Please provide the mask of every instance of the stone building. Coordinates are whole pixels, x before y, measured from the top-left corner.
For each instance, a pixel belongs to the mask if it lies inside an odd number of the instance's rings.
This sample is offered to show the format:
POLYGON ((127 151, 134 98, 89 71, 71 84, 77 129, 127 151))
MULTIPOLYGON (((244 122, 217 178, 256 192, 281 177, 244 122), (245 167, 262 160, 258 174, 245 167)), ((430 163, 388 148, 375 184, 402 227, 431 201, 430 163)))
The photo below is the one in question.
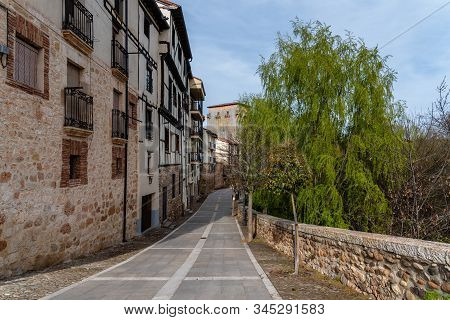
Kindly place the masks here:
POLYGON ((174 221, 184 214, 183 197, 182 193, 183 187, 183 178, 186 174, 183 170, 183 164, 186 160, 183 148, 185 119, 189 116, 189 90, 189 77, 191 72, 189 62, 192 58, 188 35, 181 6, 170 1, 156 0, 170 28, 160 33, 160 63, 161 67, 159 80, 160 90, 159 123, 159 146, 159 193, 160 219, 162 223, 174 221))
POLYGON ((182 149, 183 120, 189 117, 188 95, 191 53, 181 7, 167 1, 141 0, 114 0, 92 1, 66 0, 0 0, 0 45, 6 46, 7 50, 1 50, 0 87, 0 277, 40 268, 92 253, 135 237, 152 228, 157 227, 168 218, 173 220, 182 214, 182 158, 187 158, 187 151, 182 149))
MULTIPOLYGON (((197 202, 200 197, 200 184, 201 168, 204 164, 205 159, 204 156, 205 149, 203 143, 204 134, 203 125, 204 118, 203 113, 203 102, 206 95, 204 86, 202 80, 193 76, 190 80, 190 109, 186 135, 189 137, 187 149, 188 151, 188 159, 187 168, 188 176, 186 193, 187 197, 187 204, 190 209, 196 200, 197 202)), ((209 190, 215 190, 213 188, 209 190)))
POLYGON ((208 129, 204 129, 203 138, 204 162, 203 163, 201 172, 200 189, 200 194, 204 195, 208 194, 212 190, 222 187, 222 184, 220 184, 220 179, 218 179, 218 183, 216 186, 216 179, 215 175, 216 169, 216 153, 215 153, 217 142, 217 134, 207 128, 208 129))
POLYGON ((238 120, 239 106, 237 102, 232 102, 218 105, 208 106, 208 112, 207 117, 208 127, 217 133, 218 137, 229 140, 234 140, 237 135, 238 120))
POLYGON ((130 79, 137 74, 136 69, 129 68, 124 57, 126 20, 123 2, 116 3, 119 7, 100 5, 96 2, 86 2, 84 6, 78 1, 38 1, 2 0, 0 25, 1 43, 4 44, 6 33, 9 52, 6 69, 0 69, 0 185, 0 275, 9 275, 75 258, 121 242, 124 237, 129 238, 136 236, 137 204, 137 131, 134 124, 128 123, 125 112, 136 112, 131 104, 137 101, 126 97, 135 97, 137 88, 130 79), (101 17, 94 17, 93 12, 101 12, 101 17))
POLYGON ((236 161, 238 153, 238 140, 237 142, 238 126, 239 106, 237 102, 208 106, 207 122, 210 129, 217 133, 215 152, 216 161, 215 168, 215 188, 222 188, 228 186, 227 177, 229 174, 230 167, 236 161))

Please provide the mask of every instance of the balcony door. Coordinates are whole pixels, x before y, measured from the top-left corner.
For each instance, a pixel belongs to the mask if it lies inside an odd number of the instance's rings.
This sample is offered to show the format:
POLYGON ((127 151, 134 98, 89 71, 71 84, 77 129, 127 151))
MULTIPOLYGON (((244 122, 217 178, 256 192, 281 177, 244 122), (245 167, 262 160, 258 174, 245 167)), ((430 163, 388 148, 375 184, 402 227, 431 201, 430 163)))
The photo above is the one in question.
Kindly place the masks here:
POLYGON ((68 62, 67 65, 67 87, 75 88, 76 87, 80 87, 81 85, 80 77, 81 69, 77 66, 70 62, 68 62))

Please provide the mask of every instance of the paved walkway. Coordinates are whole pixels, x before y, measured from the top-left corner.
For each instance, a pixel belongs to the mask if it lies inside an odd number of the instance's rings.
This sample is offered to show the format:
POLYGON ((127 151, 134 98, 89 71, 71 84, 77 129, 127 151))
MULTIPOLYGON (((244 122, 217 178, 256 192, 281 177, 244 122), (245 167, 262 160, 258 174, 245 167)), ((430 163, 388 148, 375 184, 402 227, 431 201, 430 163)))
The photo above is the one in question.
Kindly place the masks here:
POLYGON ((278 293, 257 262, 247 245, 243 241, 243 236, 239 226, 231 214, 231 191, 221 190, 210 195, 198 211, 189 219, 165 238, 126 261, 91 277, 81 282, 63 289, 45 298, 47 299, 66 300, 152 300, 189 300, 270 299, 280 299, 278 293))

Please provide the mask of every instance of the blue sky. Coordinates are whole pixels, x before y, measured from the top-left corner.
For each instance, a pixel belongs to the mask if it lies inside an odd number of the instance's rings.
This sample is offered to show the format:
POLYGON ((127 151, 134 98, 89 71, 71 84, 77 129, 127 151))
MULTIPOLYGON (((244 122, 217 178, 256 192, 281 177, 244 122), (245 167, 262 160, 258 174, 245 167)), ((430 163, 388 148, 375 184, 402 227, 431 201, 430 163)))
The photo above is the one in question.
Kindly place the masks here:
MULTIPOLYGON (((262 56, 267 57, 274 51, 277 32, 285 33, 290 31, 290 21, 296 17, 304 21, 318 20, 331 26, 334 32, 343 35, 346 30, 351 31, 355 36, 363 38, 369 47, 381 46, 447 2, 446 0, 368 0, 364 1, 348 0, 242 0, 238 1, 216 0, 178 0, 183 8, 188 29, 194 58, 192 63, 194 74, 204 80, 207 93, 206 105, 217 104, 237 100, 242 93, 249 92, 257 93, 261 90, 259 78, 255 73, 262 56)), ((410 31, 381 50, 382 55, 392 55, 388 64, 398 72, 398 79, 395 88, 396 99, 406 101, 409 114, 424 113, 436 97, 436 87, 446 75, 450 78, 450 4, 410 31)))

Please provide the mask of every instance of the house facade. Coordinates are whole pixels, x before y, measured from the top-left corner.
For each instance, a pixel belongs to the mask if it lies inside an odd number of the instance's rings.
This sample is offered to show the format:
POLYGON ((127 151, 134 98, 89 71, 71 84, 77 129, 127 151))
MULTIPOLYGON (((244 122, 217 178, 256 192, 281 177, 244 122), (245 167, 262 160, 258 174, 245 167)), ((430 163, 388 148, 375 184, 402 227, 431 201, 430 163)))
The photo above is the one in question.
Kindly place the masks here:
POLYGON ((0 277, 40 268, 86 255, 133 238, 180 216, 187 204, 183 183, 183 159, 188 159, 187 147, 183 147, 186 129, 184 122, 190 117, 189 94, 190 61, 192 57, 180 6, 165 1, 143 0, 113 0, 91 1, 67 0, 0 0, 0 216, 0 277))
POLYGON ((204 195, 208 194, 210 190, 213 190, 221 187, 220 182, 220 176, 217 180, 218 182, 216 186, 216 169, 217 163, 216 156, 217 134, 208 128, 204 130, 203 139, 204 160, 201 172, 200 191, 201 194, 204 195))
POLYGON ((215 153, 216 160, 215 171, 215 188, 222 188, 228 185, 227 179, 230 167, 237 158, 239 149, 237 140, 239 121, 238 123, 239 111, 239 106, 237 102, 233 102, 210 106, 206 109, 208 109, 207 119, 208 127, 217 134, 215 153))

